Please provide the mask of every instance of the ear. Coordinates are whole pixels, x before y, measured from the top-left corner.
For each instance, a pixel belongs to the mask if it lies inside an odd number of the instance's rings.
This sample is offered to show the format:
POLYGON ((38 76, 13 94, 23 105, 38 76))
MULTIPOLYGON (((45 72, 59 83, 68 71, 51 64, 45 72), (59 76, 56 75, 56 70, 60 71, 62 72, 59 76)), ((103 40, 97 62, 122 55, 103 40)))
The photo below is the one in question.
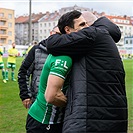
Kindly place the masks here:
POLYGON ((69 26, 65 26, 64 31, 65 29, 66 34, 70 34, 71 32, 70 31, 70 27, 69 26))

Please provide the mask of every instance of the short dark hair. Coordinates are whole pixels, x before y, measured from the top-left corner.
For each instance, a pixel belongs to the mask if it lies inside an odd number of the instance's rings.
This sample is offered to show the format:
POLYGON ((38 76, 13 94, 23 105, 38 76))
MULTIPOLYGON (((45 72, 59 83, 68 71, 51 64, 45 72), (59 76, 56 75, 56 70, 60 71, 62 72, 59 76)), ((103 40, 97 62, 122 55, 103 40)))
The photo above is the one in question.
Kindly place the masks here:
POLYGON ((74 28, 74 21, 72 20, 79 18, 80 17, 82 13, 76 10, 73 11, 69 12, 68 12, 61 16, 59 20, 58 21, 58 27, 61 33, 64 34, 66 33, 64 29, 66 25, 67 26, 70 26, 68 27, 74 28))

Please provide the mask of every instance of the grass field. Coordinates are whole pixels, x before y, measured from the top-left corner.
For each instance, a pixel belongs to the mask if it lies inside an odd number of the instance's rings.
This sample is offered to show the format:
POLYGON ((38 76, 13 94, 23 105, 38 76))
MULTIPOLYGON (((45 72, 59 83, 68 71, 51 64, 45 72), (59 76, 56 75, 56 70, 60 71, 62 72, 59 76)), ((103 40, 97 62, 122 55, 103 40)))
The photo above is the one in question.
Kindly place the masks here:
POLYGON ((128 121, 129 125, 129 130, 132 130, 133 133, 133 60, 124 60, 123 63, 124 61, 124 66, 126 74, 126 89, 128 100, 128 112, 129 118, 128 116, 129 123, 128 121))
MULTIPOLYGON (((27 113, 28 109, 27 111, 23 106, 21 101, 19 97, 19 90, 17 82, 14 82, 10 80, 11 75, 9 71, 9 80, 7 84, 4 84, 2 81, 2 77, 0 73, 0 133, 25 133, 25 124, 27 113)), ((126 88, 128 100, 129 116, 129 133, 133 132, 133 60, 123 60, 126 73, 126 88)), ((17 58, 17 66, 15 74, 17 80, 17 76, 18 70, 23 58, 17 58)), ((4 61, 6 67, 6 58, 4 58, 4 61)))
MULTIPOLYGON (((2 81, 2 78, 0 74, 0 133, 25 133, 25 121, 28 109, 27 111, 23 106, 21 101, 19 97, 19 90, 17 82, 14 82, 10 80, 11 79, 11 75, 9 71, 9 80, 8 83, 4 84, 2 81)), ((22 61, 22 58, 17 58, 17 65, 15 75, 17 80, 17 75, 19 67, 22 61)), ((5 65, 6 67, 6 58, 4 58, 5 65)))

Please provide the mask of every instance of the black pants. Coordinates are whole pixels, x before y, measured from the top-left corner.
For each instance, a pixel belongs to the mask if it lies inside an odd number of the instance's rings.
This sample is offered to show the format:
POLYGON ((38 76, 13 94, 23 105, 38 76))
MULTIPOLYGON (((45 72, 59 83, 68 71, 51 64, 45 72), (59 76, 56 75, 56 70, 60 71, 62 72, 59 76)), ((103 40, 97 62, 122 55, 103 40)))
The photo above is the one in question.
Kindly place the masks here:
POLYGON ((37 121, 28 114, 26 124, 26 133, 62 133, 62 125, 64 124, 60 123, 62 124, 53 124, 47 125, 49 124, 43 124, 37 121))

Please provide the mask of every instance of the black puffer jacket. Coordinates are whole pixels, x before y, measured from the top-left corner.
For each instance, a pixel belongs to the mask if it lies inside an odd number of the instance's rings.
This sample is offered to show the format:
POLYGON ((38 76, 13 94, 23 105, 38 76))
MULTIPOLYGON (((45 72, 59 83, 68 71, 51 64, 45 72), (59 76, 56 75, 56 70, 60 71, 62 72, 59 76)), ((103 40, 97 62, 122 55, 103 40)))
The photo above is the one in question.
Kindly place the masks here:
POLYGON ((117 48, 115 42, 120 41, 121 33, 118 27, 106 18, 102 17, 96 21, 93 25, 80 31, 77 33, 72 33, 68 35, 54 35, 48 38, 47 42, 46 42, 49 52, 56 55, 61 54, 65 54, 73 56, 73 68, 71 73, 71 77, 70 84, 68 91, 68 103, 66 109, 63 128, 63 133, 127 133, 127 101, 125 89, 125 73, 121 59, 117 48))
POLYGON ((23 61, 20 67, 18 74, 18 82, 20 91, 20 95, 19 93, 21 100, 22 98, 22 101, 28 98, 32 98, 33 103, 36 98, 38 92, 38 88, 40 79, 40 75, 44 64, 48 54, 46 50, 46 49, 45 45, 42 45, 41 43, 38 45, 33 46, 31 50, 29 52, 25 59, 23 61), (31 81, 30 79, 31 76, 31 81))

